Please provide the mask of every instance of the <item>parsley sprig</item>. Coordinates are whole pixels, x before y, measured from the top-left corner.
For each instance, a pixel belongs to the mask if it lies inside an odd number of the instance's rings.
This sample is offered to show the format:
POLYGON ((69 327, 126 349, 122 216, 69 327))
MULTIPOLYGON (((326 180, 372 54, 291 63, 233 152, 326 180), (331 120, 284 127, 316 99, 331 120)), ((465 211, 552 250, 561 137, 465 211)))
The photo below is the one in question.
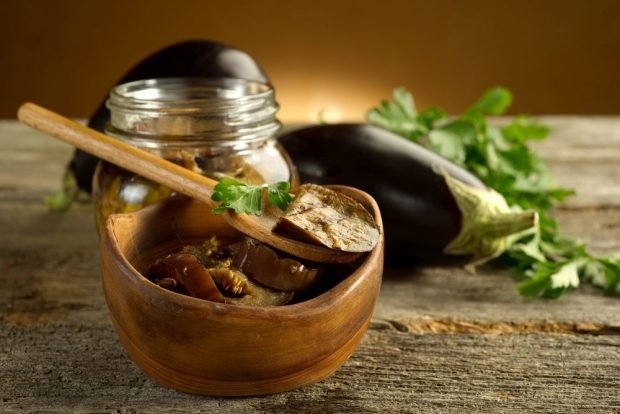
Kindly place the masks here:
POLYGON ((541 296, 556 298, 584 281, 603 288, 608 294, 616 294, 620 285, 620 257, 598 258, 590 255, 582 241, 561 236, 556 222, 550 214, 551 208, 575 193, 572 189, 558 187, 542 159, 528 147, 528 141, 545 139, 551 133, 549 128, 525 116, 518 116, 509 124, 501 128, 488 123, 484 116, 504 114, 512 102, 512 94, 505 88, 498 87, 487 90, 471 107, 458 117, 448 117, 447 113, 437 106, 418 112, 411 94, 403 88, 395 88, 392 101, 382 101, 380 105, 366 113, 369 122, 383 127, 424 146, 474 173, 487 185, 502 194, 510 205, 539 211, 540 224, 533 232, 523 235, 500 257, 520 278, 517 288, 521 294, 528 297, 541 296))
POLYGON ((289 193, 290 187, 290 182, 279 182, 270 184, 254 185, 249 185, 230 177, 223 177, 215 187, 212 196, 212 200, 223 202, 212 211, 216 214, 220 214, 229 209, 237 213, 241 213, 257 215, 262 215, 262 206, 263 192, 267 191, 267 198, 269 203, 276 206, 282 210, 286 210, 287 206, 292 201, 292 197, 289 193))

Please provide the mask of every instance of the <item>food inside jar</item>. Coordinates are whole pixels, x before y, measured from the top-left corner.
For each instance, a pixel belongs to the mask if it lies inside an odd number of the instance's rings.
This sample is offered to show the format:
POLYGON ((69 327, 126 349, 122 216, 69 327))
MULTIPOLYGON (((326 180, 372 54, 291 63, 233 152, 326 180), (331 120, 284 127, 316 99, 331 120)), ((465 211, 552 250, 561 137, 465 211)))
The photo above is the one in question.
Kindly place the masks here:
MULTIPOLYGON (((168 198, 174 194, 172 190, 165 186, 158 184, 108 163, 104 162, 99 168, 98 177, 99 182, 96 196, 97 212, 97 221, 99 228, 105 223, 105 219, 112 214, 127 213, 139 210, 147 206, 168 198)), ((206 151, 195 151, 177 150, 159 154, 166 159, 197 173, 216 179, 226 176, 231 176, 253 184, 261 184, 265 182, 260 172, 250 165, 240 156, 210 156, 206 151)))
MULTIPOLYGON (((177 241, 172 247, 166 247, 144 257, 141 261, 142 272, 149 280, 163 288, 198 298, 221 303, 255 306, 276 306, 307 298, 319 293, 328 285, 321 280, 325 269, 288 257, 257 241, 246 237, 233 240, 214 236, 200 244, 177 241)), ((332 272, 330 283, 337 282, 342 272, 332 272)))

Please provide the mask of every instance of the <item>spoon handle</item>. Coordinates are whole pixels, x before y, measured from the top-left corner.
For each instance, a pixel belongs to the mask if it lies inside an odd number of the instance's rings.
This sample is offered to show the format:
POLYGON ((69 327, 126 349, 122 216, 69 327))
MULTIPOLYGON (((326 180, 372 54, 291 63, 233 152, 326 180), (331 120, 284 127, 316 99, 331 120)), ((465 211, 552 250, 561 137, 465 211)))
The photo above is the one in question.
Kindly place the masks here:
POLYGON ((127 170, 203 202, 212 205, 216 204, 211 200, 212 191, 217 182, 150 153, 103 134, 33 103, 25 103, 18 109, 18 119, 22 122, 31 127, 68 143, 80 149, 127 170))

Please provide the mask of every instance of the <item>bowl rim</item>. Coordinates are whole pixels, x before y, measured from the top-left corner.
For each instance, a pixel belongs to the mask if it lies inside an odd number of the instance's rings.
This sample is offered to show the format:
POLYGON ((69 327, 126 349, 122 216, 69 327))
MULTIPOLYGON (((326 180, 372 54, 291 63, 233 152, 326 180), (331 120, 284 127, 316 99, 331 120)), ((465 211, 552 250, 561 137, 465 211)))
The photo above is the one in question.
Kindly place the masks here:
POLYGON ((354 292, 363 279, 374 276, 380 280, 382 272, 384 243, 384 230, 380 211, 375 199, 362 190, 335 185, 329 187, 344 189, 346 193, 366 205, 376 222, 380 233, 379 241, 372 251, 368 252, 355 270, 334 286, 321 294, 298 303, 276 306, 259 307, 246 305, 214 302, 170 291, 159 286, 149 280, 136 269, 122 252, 115 231, 115 224, 120 220, 146 213, 157 208, 161 203, 154 204, 137 211, 128 213, 112 214, 107 218, 102 236, 108 240, 101 240, 108 243, 116 261, 122 264, 133 277, 133 281, 142 289, 146 289, 148 293, 176 303, 184 309, 195 311, 206 311, 210 313, 220 313, 224 312, 229 316, 237 315, 246 318, 250 316, 260 319, 266 316, 281 318, 298 318, 302 316, 308 317, 315 313, 321 312, 354 292), (379 264, 379 272, 368 271, 370 267, 379 264))

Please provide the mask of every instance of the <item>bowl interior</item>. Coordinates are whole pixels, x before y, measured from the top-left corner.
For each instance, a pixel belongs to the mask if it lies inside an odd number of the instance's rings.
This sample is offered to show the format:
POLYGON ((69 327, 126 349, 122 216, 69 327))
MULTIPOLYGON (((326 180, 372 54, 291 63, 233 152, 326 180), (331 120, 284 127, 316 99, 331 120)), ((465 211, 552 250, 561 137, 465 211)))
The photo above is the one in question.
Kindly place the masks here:
MULTIPOLYGON (((210 206, 183 196, 177 196, 133 213, 112 215, 108 220, 105 231, 123 264, 133 273, 139 281, 147 284, 160 293, 173 294, 180 301, 194 300, 206 305, 214 303, 168 291, 150 282, 139 272, 149 265, 145 260, 153 250, 163 250, 175 240, 188 241, 203 240, 212 235, 216 235, 227 238, 235 238, 243 236, 240 232, 230 226, 222 216, 212 214, 210 206)), ((335 288, 339 290, 332 295, 341 295, 343 289, 350 288, 357 276, 356 269, 365 266, 377 267, 379 263, 382 271, 383 257, 383 231, 380 213, 375 201, 364 192, 346 186, 330 186, 357 199, 373 214, 381 232, 380 241, 373 251, 348 265, 328 266, 327 276, 317 287, 302 295, 290 305, 265 308, 274 312, 316 299, 335 288)), ((225 306, 246 308, 242 305, 227 305, 225 306)), ((323 301, 329 301, 334 299, 326 296, 323 301)))

